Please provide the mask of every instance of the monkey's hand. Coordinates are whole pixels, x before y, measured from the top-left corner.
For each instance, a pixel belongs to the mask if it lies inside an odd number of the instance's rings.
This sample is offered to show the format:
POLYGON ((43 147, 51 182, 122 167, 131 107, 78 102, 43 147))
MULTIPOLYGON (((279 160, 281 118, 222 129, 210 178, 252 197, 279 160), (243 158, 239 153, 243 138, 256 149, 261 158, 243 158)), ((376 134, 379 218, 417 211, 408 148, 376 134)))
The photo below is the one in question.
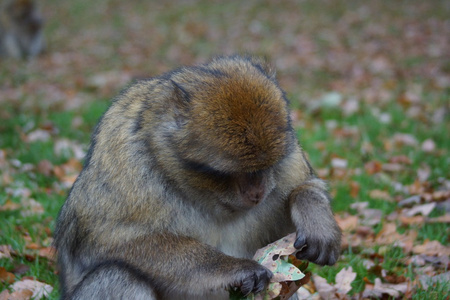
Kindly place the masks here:
POLYGON ((305 259, 320 265, 334 265, 340 255, 341 231, 334 218, 330 205, 330 198, 325 189, 323 182, 317 178, 306 182, 291 192, 289 200, 291 205, 291 213, 292 219, 297 229, 297 236, 294 245, 297 249, 302 249, 296 256, 300 259, 305 259))
POLYGON ((232 286, 239 288, 242 294, 245 296, 249 295, 251 293, 257 294, 267 287, 268 284, 273 275, 270 271, 261 265, 254 261, 245 259, 243 263, 239 264, 239 270, 236 270, 236 276, 235 274, 236 281, 232 286))

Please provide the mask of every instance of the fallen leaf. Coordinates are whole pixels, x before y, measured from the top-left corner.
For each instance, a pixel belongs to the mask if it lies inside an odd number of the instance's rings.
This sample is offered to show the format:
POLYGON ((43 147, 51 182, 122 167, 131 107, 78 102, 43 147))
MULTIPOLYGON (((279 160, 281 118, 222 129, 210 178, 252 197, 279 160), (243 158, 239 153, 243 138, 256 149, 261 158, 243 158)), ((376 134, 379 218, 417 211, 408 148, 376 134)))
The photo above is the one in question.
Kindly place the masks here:
POLYGON ((1 282, 5 282, 10 284, 14 282, 15 280, 15 275, 12 273, 7 271, 4 267, 0 267, 0 280, 1 282))
POLYGON ((23 208, 21 211, 21 215, 24 217, 34 215, 39 215, 43 213, 44 213, 44 209, 42 205, 38 202, 35 200, 31 198, 27 199, 23 199, 21 202, 23 208))
POLYGON ((398 133, 393 136, 393 140, 395 144, 403 146, 403 145, 408 146, 415 146, 418 144, 417 140, 413 135, 409 134, 406 134, 398 133))
POLYGON ((431 285, 433 285, 437 283, 437 282, 441 282, 443 284, 448 284, 450 281, 450 271, 435 276, 421 275, 419 278, 421 284, 424 289, 426 289, 431 285))
POLYGON ((352 181, 350 184, 350 193, 351 197, 355 198, 356 197, 357 197, 359 193, 360 187, 359 183, 355 181, 352 181))
POLYGON ((0 300, 8 300, 10 299, 10 295, 9 291, 5 289, 6 290, 3 290, 0 294, 0 300))
POLYGON ((402 200, 397 204, 401 207, 406 206, 410 206, 414 204, 419 204, 421 200, 421 199, 420 195, 415 195, 408 198, 402 200))
POLYGON ((423 182, 427 181, 431 174, 431 170, 430 166, 426 165, 427 164, 422 164, 420 168, 417 171, 417 177, 419 181, 423 182))
POLYGON ((8 245, 0 245, 0 259, 5 258, 9 259, 13 258, 11 256, 12 247, 8 245))
POLYGON ((0 300, 29 300, 32 298, 33 292, 29 290, 25 290, 15 291, 11 293, 8 292, 10 291, 4 290, 0 295, 0 300))
POLYGON ((54 153, 58 156, 66 155, 67 157, 71 157, 73 153, 73 155, 76 160, 80 160, 84 158, 86 154, 82 146, 68 139, 60 139, 55 142, 54 147, 54 153))
POLYGON ((400 222, 405 225, 413 225, 413 224, 417 225, 424 224, 425 222, 425 217, 420 215, 419 216, 415 216, 409 217, 400 215, 399 218, 400 222))
POLYGON ((386 191, 375 189, 376 190, 371 190, 369 193, 369 197, 373 199, 379 199, 388 201, 392 201, 392 198, 390 194, 386 191))
POLYGON ((427 152, 425 153, 430 153, 434 151, 435 151, 436 147, 435 142, 431 139, 427 139, 422 143, 421 147, 422 151, 427 152))
POLYGON ((412 163, 410 158, 408 156, 404 155, 397 155, 399 156, 394 156, 389 159, 389 162, 395 164, 405 164, 410 165, 412 163))
POLYGON ((372 288, 368 288, 366 285, 366 288, 363 293, 363 297, 377 297, 382 299, 383 295, 387 295, 391 296, 395 298, 399 297, 401 294, 405 294, 407 292, 408 288, 408 283, 406 282, 398 284, 390 284, 382 283, 381 279, 380 278, 376 278, 375 280, 375 284, 372 288))
POLYGON ((342 108, 344 115, 349 116, 355 113, 359 110, 359 101, 355 98, 351 98, 343 103, 342 108))
POLYGON ((336 282, 335 287, 337 291, 337 293, 342 294, 346 294, 352 289, 351 284, 355 279, 357 274, 353 271, 353 270, 351 266, 350 267, 342 269, 336 276, 336 282))
POLYGON ((399 172, 403 170, 404 170, 404 166, 402 164, 394 163, 387 163, 382 165, 382 170, 386 172, 390 172, 392 173, 399 172))
POLYGON ((42 160, 38 163, 37 170, 38 172, 46 176, 50 176, 52 172, 53 166, 53 164, 48 160, 42 160))
POLYGON ((313 280, 317 291, 322 299, 333 300, 338 300, 338 299, 335 294, 336 292, 336 288, 332 285, 327 282, 327 280, 317 275, 313 275, 313 280))
POLYGON ((417 245, 412 248, 413 252, 417 254, 424 254, 432 256, 435 255, 443 255, 450 256, 450 247, 446 247, 441 244, 440 242, 435 240, 431 241, 427 240, 424 244, 420 245, 417 245))
POLYGON ((11 271, 15 274, 18 275, 22 275, 29 271, 30 269, 31 268, 27 265, 23 264, 18 264, 20 265, 15 266, 13 270, 11 271))
POLYGON ((4 205, 0 206, 0 211, 8 211, 17 210, 21 208, 21 207, 18 203, 12 202, 9 198, 5 203, 4 205))
POLYGON ((414 243, 417 237, 417 231, 410 231, 405 235, 404 233, 403 235, 398 233, 396 224, 386 222, 388 223, 384 223, 383 228, 379 232, 375 238, 375 243, 382 245, 392 245, 397 246, 403 248, 407 252, 411 251, 414 243))
MULTIPOLYGON (((281 299, 287 299, 294 294, 302 285, 307 283, 310 277, 309 273, 305 274, 303 272, 309 263, 303 262, 295 258, 295 254, 301 250, 294 248, 294 243, 297 235, 293 233, 285 237, 260 249, 258 249, 253 258, 253 259, 270 270, 273 274, 268 287, 262 292, 256 295, 251 295, 244 299, 253 299, 257 300, 278 298, 281 299)), ((230 290, 230 296, 241 298, 241 295, 235 295, 235 291, 230 290)))
POLYGON ((360 212, 361 219, 361 223, 365 225, 372 226, 380 223, 383 215, 383 211, 378 209, 365 209, 360 212))
POLYGON ((427 216, 430 214, 435 207, 436 205, 436 203, 426 203, 428 204, 419 205, 414 207, 410 209, 404 209, 401 214, 407 217, 411 217, 415 215, 420 214, 426 217, 427 216))
POLYGON ((24 280, 15 282, 15 283, 11 285, 11 287, 15 292, 19 292, 24 290, 31 291, 32 295, 31 297, 32 297, 36 300, 40 299, 44 297, 48 297, 51 292, 52 292, 53 288, 53 287, 49 285, 35 280, 26 279, 24 280))
POLYGON ((346 159, 338 158, 333 158, 331 161, 331 165, 333 168, 337 168, 346 169, 348 165, 348 163, 346 159))
POLYGON ((39 255, 40 257, 44 257, 50 260, 55 260, 56 250, 54 247, 50 246, 50 247, 41 248, 39 251, 39 255))
POLYGON ((370 175, 377 173, 382 171, 382 166, 381 162, 375 161, 371 161, 367 163, 364 166, 365 171, 370 175))
POLYGON ((335 218, 340 228, 344 231, 350 231, 354 230, 358 227, 359 219, 357 216, 349 215, 342 217, 336 215, 335 218))
POLYGON ((49 132, 45 130, 40 129, 36 129, 28 134, 26 137, 26 141, 29 142, 34 142, 38 141, 45 142, 49 140, 50 140, 51 136, 49 132))
POLYGON ((444 215, 439 217, 432 218, 426 219, 426 222, 429 223, 450 223, 450 213, 449 215, 448 213, 444 215))

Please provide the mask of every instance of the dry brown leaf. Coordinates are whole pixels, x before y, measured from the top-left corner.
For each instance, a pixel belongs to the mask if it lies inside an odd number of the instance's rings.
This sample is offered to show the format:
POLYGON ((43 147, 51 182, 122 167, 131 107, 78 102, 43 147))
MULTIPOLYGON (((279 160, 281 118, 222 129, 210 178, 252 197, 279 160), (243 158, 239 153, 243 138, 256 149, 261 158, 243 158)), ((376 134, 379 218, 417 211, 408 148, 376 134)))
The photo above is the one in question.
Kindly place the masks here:
POLYGON ((6 290, 3 290, 0 294, 0 300, 8 300, 10 299, 10 295, 9 291, 5 289, 6 290))
POLYGON ((50 260, 55 260, 56 250, 54 247, 50 246, 50 247, 41 248, 39 251, 39 255, 40 257, 44 257, 50 260))
POLYGON ((398 227, 393 223, 385 223, 380 231, 377 235, 375 239, 375 243, 383 245, 393 245, 401 247, 407 252, 411 250, 416 239, 418 235, 416 231, 409 231, 407 235, 403 235, 398 233, 396 229, 398 227))
POLYGON ((406 146, 415 146, 418 144, 417 140, 413 135, 409 134, 396 133, 393 137, 393 139, 394 143, 401 146, 405 145, 406 146))
POLYGON ((335 157, 337 158, 332 158, 331 162, 331 166, 334 168, 342 169, 346 169, 348 165, 348 161, 345 159, 339 158, 335 157))
POLYGON ((24 280, 15 282, 15 283, 11 285, 11 288, 16 292, 20 292, 25 290, 27 291, 31 291, 32 294, 31 298, 32 297, 36 300, 38 300, 44 297, 48 297, 48 295, 52 292, 53 288, 53 287, 49 285, 35 280, 26 279, 24 280))
POLYGON ((409 217, 416 216, 414 215, 420 214, 426 217, 427 216, 430 214, 435 207, 436 205, 436 203, 432 202, 434 203, 429 203, 412 207, 411 209, 403 209, 402 211, 402 215, 409 217))
POLYGON ((402 164, 394 163, 387 163, 382 165, 382 170, 386 172, 390 172, 392 173, 399 172, 403 170, 404 170, 404 166, 402 164))
POLYGON ((365 225, 372 226, 380 223, 384 212, 378 209, 365 209, 360 212, 361 219, 361 223, 365 225))
POLYGON ((389 159, 389 162, 395 164, 405 164, 410 165, 412 163, 410 158, 408 156, 404 155, 397 155, 399 156, 394 156, 389 159))
POLYGON ((41 246, 34 242, 29 242, 31 243, 27 243, 26 246, 27 249, 37 250, 37 249, 41 248, 41 246))
POLYGON ((450 223, 450 213, 449 215, 448 213, 444 215, 439 217, 432 218, 426 219, 426 222, 429 223, 450 223))
POLYGON ((358 227, 359 219, 357 216, 349 215, 342 217, 338 215, 336 215, 335 218, 340 228, 344 231, 350 231, 354 230, 358 227))
POLYGON ((424 224, 425 220, 425 217, 420 215, 419 216, 415 216, 409 217, 400 215, 399 218, 400 222, 405 225, 414 225, 412 224, 419 225, 424 224))
POLYGON ((64 154, 72 152, 75 159, 79 161, 80 160, 84 158, 86 154, 82 146, 68 139, 60 139, 55 142, 54 147, 54 152, 57 156, 61 156, 64 154))
POLYGON ((11 259, 11 255, 12 247, 9 245, 0 245, 0 259, 4 258, 11 259))
POLYGON ((46 176, 50 176, 52 172, 53 168, 53 164, 48 160, 43 160, 39 162, 37 167, 37 171, 42 174, 46 176))
POLYGON ((381 279, 376 277, 375 281, 375 286, 374 284, 373 288, 367 285, 365 290, 363 293, 363 297, 375 297, 382 298, 384 294, 385 295, 388 295, 393 297, 396 298, 407 292, 408 288, 408 283, 406 282, 398 284, 388 284, 382 283, 381 279))
POLYGON ((424 244, 420 245, 417 245, 412 248, 413 252, 417 254, 424 254, 432 256, 435 255, 441 256, 440 255, 450 256, 450 247, 446 247, 441 244, 440 242, 435 240, 431 241, 427 240, 424 244))
POLYGON ((21 208, 21 207, 18 203, 12 202, 9 198, 5 203, 4 205, 0 206, 0 211, 8 211, 17 210, 21 208))
POLYGON ((410 206, 415 204, 419 204, 421 200, 421 199, 420 195, 416 195, 409 197, 402 200, 397 204, 401 207, 406 206, 410 206))
POLYGON ((47 130, 37 129, 28 134, 26 137, 26 141, 29 142, 34 142, 38 141, 45 142, 49 140, 50 140, 51 136, 49 132, 47 130))
POLYGON ((353 271, 352 267, 350 265, 350 267, 342 269, 336 276, 336 282, 335 287, 338 294, 346 295, 346 294, 352 289, 351 284, 355 279, 357 274, 353 271))
POLYGON ((373 199, 379 199, 388 201, 392 201, 392 196, 386 191, 375 189, 376 190, 371 190, 369 193, 369 197, 373 199))
POLYGON ((22 216, 25 217, 33 215, 39 215, 43 213, 44 213, 44 209, 42 205, 34 199, 30 198, 26 199, 22 199, 21 203, 23 207, 23 208, 20 213, 21 213, 22 216))
POLYGON ((382 170, 382 166, 381 162, 375 161, 371 161, 367 163, 364 166, 365 171, 370 175, 381 172, 382 170))
POLYGON ((430 286, 428 285, 436 284, 434 283, 440 282, 443 284, 449 283, 450 281, 450 271, 448 272, 447 272, 434 276, 423 275, 419 277, 420 282, 423 288, 426 289, 430 286))
POLYGON ((359 183, 355 181, 352 181, 350 184, 350 193, 351 197, 355 198, 357 197, 359 193, 360 187, 359 183))
POLYGON ((436 147, 436 146, 435 142, 431 139, 427 139, 422 143, 421 148, 423 152, 429 153, 435 151, 436 147))
POLYGON ((15 275, 12 273, 7 271, 4 267, 0 267, 0 280, 1 282, 5 282, 10 284, 14 282, 15 280, 15 275))
POLYGON ((317 275, 313 275, 313 280, 317 291, 322 299, 333 300, 338 300, 338 299, 335 294, 336 290, 336 288, 332 285, 327 282, 327 280, 317 275))
POLYGON ((11 294, 8 290, 4 290, 0 295, 0 300, 28 300, 32 298, 33 292, 29 290, 25 290, 15 291, 12 293, 11 294))

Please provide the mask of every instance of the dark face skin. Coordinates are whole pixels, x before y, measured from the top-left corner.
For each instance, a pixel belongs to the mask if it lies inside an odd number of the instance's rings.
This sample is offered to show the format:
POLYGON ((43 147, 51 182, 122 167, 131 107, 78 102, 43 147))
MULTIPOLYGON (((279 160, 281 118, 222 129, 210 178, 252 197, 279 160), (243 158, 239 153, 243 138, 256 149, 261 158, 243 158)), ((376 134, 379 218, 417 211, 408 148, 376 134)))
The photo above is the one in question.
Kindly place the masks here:
POLYGON ((269 177, 270 172, 266 171, 261 171, 257 172, 247 173, 240 174, 236 176, 236 180, 237 192, 239 201, 237 206, 244 208, 242 209, 248 208, 249 209, 257 205, 263 201, 267 196, 273 188, 272 182, 269 177))
POLYGON ((185 168, 191 175, 184 178, 192 178, 189 184, 203 194, 210 194, 210 199, 220 205, 227 210, 231 212, 246 211, 256 206, 265 200, 275 186, 275 182, 272 169, 268 169, 260 171, 233 173, 227 173, 218 171, 206 165, 192 162, 185 164, 185 168))

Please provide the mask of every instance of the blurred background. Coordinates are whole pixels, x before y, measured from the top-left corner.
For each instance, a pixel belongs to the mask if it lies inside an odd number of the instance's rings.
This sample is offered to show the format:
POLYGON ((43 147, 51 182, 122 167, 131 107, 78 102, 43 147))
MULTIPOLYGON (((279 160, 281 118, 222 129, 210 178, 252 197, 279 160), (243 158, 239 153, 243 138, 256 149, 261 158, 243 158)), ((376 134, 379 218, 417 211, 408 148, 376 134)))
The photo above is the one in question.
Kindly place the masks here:
MULTIPOLYGON (((449 272, 450 150, 450 1, 423 1, 354 0, 252 1, 205 1, 75 0, 67 1, 43 0, 39 2, 44 22, 45 51, 32 59, 0 58, 0 269, 0 290, 12 292, 14 284, 27 278, 44 283, 56 289, 48 297, 57 298, 57 279, 50 247, 55 218, 72 183, 80 171, 92 129, 112 98, 134 80, 159 75, 176 67, 206 62, 213 56, 239 53, 263 56, 275 67, 279 81, 291 102, 293 122, 319 176, 329 181, 338 221, 344 230, 343 255, 336 268, 312 268, 313 273, 326 279, 329 285, 335 288, 336 274, 349 265, 357 275, 351 282, 351 290, 340 291, 345 297, 401 297, 417 299, 432 295, 444 300, 450 276, 449 272), (387 285, 396 285, 397 294, 388 291, 387 285)), ((321 288, 312 284, 307 287, 310 297, 319 297, 321 288)))

